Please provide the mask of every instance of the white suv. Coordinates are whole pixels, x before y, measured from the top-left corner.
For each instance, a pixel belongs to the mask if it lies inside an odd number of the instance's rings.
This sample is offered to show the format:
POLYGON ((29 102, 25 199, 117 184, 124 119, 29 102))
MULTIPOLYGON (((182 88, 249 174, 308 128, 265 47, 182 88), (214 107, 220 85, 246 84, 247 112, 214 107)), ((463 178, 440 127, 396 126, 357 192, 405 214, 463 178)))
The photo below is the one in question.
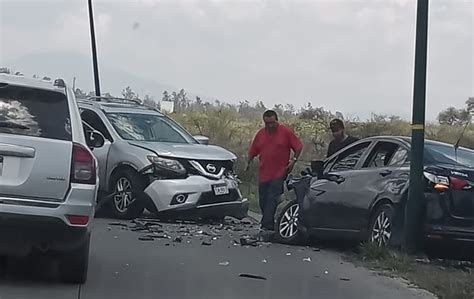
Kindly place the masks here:
POLYGON ((64 282, 81 283, 86 281, 89 252, 91 222, 94 215, 98 187, 97 162, 88 146, 103 146, 103 136, 94 132, 91 140, 94 144, 86 141, 77 104, 72 90, 66 87, 63 80, 58 79, 54 83, 4 74, 0 74, 0 256, 26 256, 33 250, 58 252, 61 278, 64 282))

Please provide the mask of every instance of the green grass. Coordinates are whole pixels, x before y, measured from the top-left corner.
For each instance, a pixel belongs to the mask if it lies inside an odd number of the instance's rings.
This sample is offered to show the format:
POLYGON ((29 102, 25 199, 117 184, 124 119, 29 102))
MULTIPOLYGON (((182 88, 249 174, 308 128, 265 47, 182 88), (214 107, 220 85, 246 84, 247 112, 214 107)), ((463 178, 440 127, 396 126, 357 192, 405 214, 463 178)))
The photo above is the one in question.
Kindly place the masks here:
POLYGON ((351 260, 357 264, 379 271, 386 275, 402 277, 408 280, 414 284, 435 294, 442 299, 448 298, 451 299, 470 299, 474 298, 474 268, 456 266, 456 262, 438 261, 418 262, 415 257, 407 255, 403 253, 385 248, 379 248, 370 244, 363 244, 359 248, 351 260))

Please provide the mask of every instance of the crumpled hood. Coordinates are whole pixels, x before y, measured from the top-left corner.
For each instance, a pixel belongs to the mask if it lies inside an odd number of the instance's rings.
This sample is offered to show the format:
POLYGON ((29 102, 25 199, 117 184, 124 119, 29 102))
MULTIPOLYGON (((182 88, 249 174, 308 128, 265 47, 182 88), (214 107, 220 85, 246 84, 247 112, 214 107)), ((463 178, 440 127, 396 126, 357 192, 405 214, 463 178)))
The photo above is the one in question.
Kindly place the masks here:
POLYGON ((160 156, 167 157, 187 159, 198 160, 232 160, 237 159, 235 155, 229 151, 220 147, 211 145, 193 144, 179 144, 155 142, 135 141, 128 143, 132 145, 143 148, 146 148, 154 152, 160 156))

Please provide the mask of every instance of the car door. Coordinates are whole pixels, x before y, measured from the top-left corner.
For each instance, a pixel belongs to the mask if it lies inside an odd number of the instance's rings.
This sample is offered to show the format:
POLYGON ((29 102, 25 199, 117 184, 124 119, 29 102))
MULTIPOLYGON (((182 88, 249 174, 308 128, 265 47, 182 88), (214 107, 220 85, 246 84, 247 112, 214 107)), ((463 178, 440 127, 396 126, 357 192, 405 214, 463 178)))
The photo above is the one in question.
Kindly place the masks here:
POLYGON ((338 214, 345 213, 341 209, 347 199, 345 193, 346 184, 350 183, 356 176, 359 163, 366 155, 373 141, 366 141, 360 142, 351 146, 329 161, 328 161, 322 178, 313 181, 307 196, 309 203, 309 207, 308 211, 310 215, 307 220, 312 228, 320 230, 331 230, 344 228, 339 222, 341 218, 338 214))
POLYGON ((363 162, 361 168, 353 171, 354 175, 346 182, 343 194, 346 200, 342 201, 336 203, 337 214, 335 218, 337 228, 358 231, 362 231, 366 229, 370 220, 371 209, 379 200, 384 199, 392 201, 396 201, 408 178, 408 172, 403 166, 409 151, 405 147, 395 141, 385 140, 379 140, 373 146, 363 162))
POLYGON ((93 148, 92 151, 94 155, 98 161, 98 165, 99 183, 100 184, 99 189, 102 191, 106 191, 107 187, 107 165, 108 157, 111 145, 113 141, 112 137, 110 133, 107 129, 104 123, 100 117, 97 113, 91 110, 83 108, 81 111, 81 116, 82 120, 86 123, 84 126, 85 134, 92 129, 97 131, 101 133, 105 138, 105 142, 103 146, 99 148, 93 148))

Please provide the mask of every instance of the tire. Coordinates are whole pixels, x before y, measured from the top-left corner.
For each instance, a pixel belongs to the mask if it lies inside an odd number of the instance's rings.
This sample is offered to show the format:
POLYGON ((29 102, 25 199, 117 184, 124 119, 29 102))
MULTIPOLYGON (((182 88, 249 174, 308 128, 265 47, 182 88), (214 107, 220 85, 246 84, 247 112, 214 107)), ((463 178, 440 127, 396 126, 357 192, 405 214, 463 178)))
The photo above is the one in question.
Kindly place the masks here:
POLYGON ((285 244, 298 244, 302 243, 306 239, 304 235, 299 228, 298 218, 299 210, 299 206, 297 201, 293 200, 288 203, 280 212, 277 217, 275 225, 275 230, 274 237, 277 242, 285 244))
POLYGON ((135 172, 131 170, 125 170, 120 172, 114 176, 112 188, 113 195, 111 201, 112 216, 116 218, 130 220, 141 216, 145 208, 143 204, 137 200, 137 193, 143 191, 144 187, 143 179, 135 172))
POLYGON ((89 257, 90 239, 90 235, 88 235, 86 241, 78 248, 74 250, 70 251, 62 252, 59 259, 59 270, 60 280, 65 283, 82 284, 86 282, 88 269, 89 257))
POLYGON ((379 247, 389 246, 391 241, 392 233, 392 229, 394 214, 394 207, 390 204, 384 204, 378 207, 377 207, 371 218, 369 229, 368 238, 368 243, 373 244, 379 247))

